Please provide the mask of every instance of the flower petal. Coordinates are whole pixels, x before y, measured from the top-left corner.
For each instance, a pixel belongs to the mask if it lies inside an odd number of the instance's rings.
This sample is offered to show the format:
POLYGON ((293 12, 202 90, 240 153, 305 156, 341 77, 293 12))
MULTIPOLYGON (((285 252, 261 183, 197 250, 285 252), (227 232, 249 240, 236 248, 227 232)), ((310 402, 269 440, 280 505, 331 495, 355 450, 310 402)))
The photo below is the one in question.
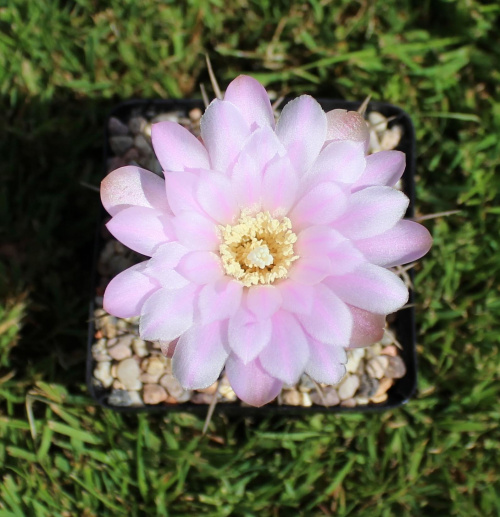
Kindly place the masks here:
POLYGON ((314 287, 309 285, 296 283, 290 280, 287 280, 277 283, 277 287, 280 291, 282 296, 282 308, 287 311, 298 314, 307 314, 311 312, 313 304, 314 287))
POLYGON ((330 345, 345 347, 349 344, 352 328, 352 316, 348 308, 344 302, 329 289, 323 285, 316 286, 313 301, 313 307, 310 314, 298 315, 298 318, 307 333, 317 340, 330 345))
POLYGON ((386 186, 394 186, 404 173, 406 162, 406 154, 400 151, 393 150, 389 151, 381 151, 371 155, 366 158, 366 169, 360 178, 356 181, 352 187, 354 192, 364 187, 377 185, 386 186))
POLYGON ((240 282, 223 277, 223 278, 213 283, 205 285, 200 292, 199 303, 199 307, 202 324, 207 324, 213 321, 227 319, 239 309, 243 290, 240 282))
POLYGON ((375 314, 350 305, 349 304, 349 309, 353 317, 353 328, 349 348, 364 347, 371 345, 381 340, 383 336, 386 323, 385 315, 375 314))
POLYGON ((339 182, 352 184, 365 172, 366 162, 363 144, 348 141, 334 141, 326 146, 321 152, 304 179, 315 183, 324 182, 339 182))
POLYGON ((249 288, 246 299, 247 308, 260 320, 269 318, 281 307, 282 301, 281 291, 272 285, 257 285, 249 288))
POLYGON ((164 171, 183 171, 190 168, 199 168, 210 169, 209 159, 207 151, 201 142, 188 130, 176 122, 164 121, 152 125, 152 144, 156 155, 164 171))
POLYGON ((141 311, 140 328, 140 335, 142 339, 153 341, 170 341, 178 337, 190 328, 193 323, 194 301, 196 293, 196 286, 190 285, 181 289, 173 290, 166 288, 161 288, 148 298, 144 304, 141 311))
POLYGON ((308 256, 325 255, 331 252, 342 242, 346 241, 345 237, 335 230, 327 226, 317 225, 319 226, 311 226, 303 230, 298 234, 296 243, 294 247, 295 252, 301 257, 308 256))
POLYGON ((174 214, 178 215, 184 211, 198 211, 201 209, 195 198, 195 186, 199 180, 196 173, 183 171, 185 172, 169 172, 165 173, 165 186, 169 205, 174 214))
POLYGON ((205 326, 195 325, 185 332, 178 340, 172 360, 172 369, 175 376, 185 389, 203 389, 213 384, 218 378, 229 354, 223 344, 220 322, 214 322, 205 326))
POLYGON ((331 263, 330 274, 333 275, 343 275, 352 271, 359 267, 361 264, 366 263, 366 259, 360 251, 355 247, 351 241, 346 240, 339 243, 328 255, 331 263))
POLYGON ((134 206, 140 206, 155 209, 163 212, 170 213, 170 211, 165 191, 164 180, 155 174, 136 166, 125 166, 113 171, 107 175, 101 183, 101 200, 104 207, 110 215, 115 215, 124 209, 134 206))
POLYGON ((401 308, 407 302, 409 294, 404 282, 396 275, 387 269, 371 264, 364 264, 353 272, 342 276, 329 277, 325 281, 332 291, 345 302, 356 307, 378 314, 390 314, 401 308))
POLYGON ((293 281, 303 284, 314 285, 320 282, 331 273, 331 260, 325 255, 306 256, 301 257, 293 263, 289 271, 289 278, 293 281))
POLYGON ((181 259, 179 264, 176 269, 181 275, 193 283, 203 285, 209 283, 215 282, 223 276, 223 270, 220 258, 218 255, 212 252, 204 251, 194 251, 186 255, 181 259))
POLYGON ((297 227, 302 228, 309 225, 322 225, 330 223, 342 215, 347 207, 347 198, 343 189, 337 184, 330 182, 317 185, 301 198, 292 210, 289 216, 295 228, 297 227))
POLYGON ((256 79, 244 75, 240 75, 229 84, 224 95, 224 100, 229 101, 237 107, 245 119, 249 127, 253 130, 257 127, 270 126, 274 129, 274 115, 268 95, 265 89, 256 79))
POLYGON ((199 213, 195 212, 184 212, 173 218, 173 225, 175 233, 180 243, 187 248, 194 250, 201 250, 214 251, 218 248, 220 241, 215 223, 199 213))
POLYGON ((255 212, 260 211, 261 207, 262 175, 262 171, 258 167, 254 157, 247 153, 242 153, 239 158, 235 166, 231 177, 233 190, 240 209, 249 209, 255 212))
POLYGON ((260 353, 259 359, 262 366, 268 374, 288 384, 292 385, 296 383, 303 372, 309 357, 309 349, 307 339, 300 325, 292 314, 283 311, 279 311, 272 317, 272 335, 270 344, 260 353))
POLYGON ((335 109, 326 113, 327 123, 327 131, 326 140, 348 140, 356 142, 360 142, 364 144, 368 144, 370 136, 368 127, 362 115, 355 111, 349 111, 341 109, 335 109))
POLYGON ((145 272, 147 275, 159 281, 162 286, 171 289, 179 289, 190 283, 174 270, 180 260, 189 250, 181 245, 176 240, 162 245, 158 248, 148 262, 145 272))
POLYGON ((268 374, 262 367, 258 359, 246 364, 233 354, 231 354, 228 359, 226 365, 226 373, 231 386, 238 397, 243 401, 253 406, 260 407, 276 398, 281 391, 283 383, 268 374))
POLYGON ((366 188, 352 194, 349 200, 349 206, 343 215, 335 221, 334 227, 345 236, 351 239, 362 239, 378 235, 392 228, 404 215, 409 203, 409 199, 402 192, 390 187, 385 187, 376 186, 366 188))
POLYGON ((167 216, 156 210, 139 206, 135 206, 121 210, 105 225, 113 236, 126 246, 137 252, 147 256, 152 256, 158 245, 171 241, 174 235, 171 224, 171 216, 167 216))
POLYGON ((309 360, 306 366, 305 371, 309 376, 317 382, 332 385, 338 384, 346 373, 345 363, 347 362, 347 356, 344 348, 325 344, 313 339, 309 340, 310 355, 309 360))
POLYGON ((154 293, 160 286, 158 282, 143 273, 149 261, 146 261, 133 266, 114 277, 108 285, 104 294, 103 304, 104 310, 113 315, 120 318, 126 318, 138 316, 146 299, 154 293))
POLYGON ((377 236, 361 240, 355 241, 355 245, 364 255, 368 261, 374 264, 385 267, 390 267, 411 262, 420 258, 428 252, 432 244, 432 237, 425 227, 415 222, 406 220, 402 220, 392 228, 377 236))
POLYGON ((236 106, 229 102, 215 99, 207 108, 201 120, 201 135, 204 143, 209 153, 211 166, 210 168, 225 173, 230 172, 236 161, 245 141, 250 134, 250 129, 248 124, 245 119, 236 106))
POLYGON ((228 332, 228 341, 230 349, 242 360, 244 364, 254 360, 266 346, 270 343, 272 326, 270 319, 257 319, 256 316, 246 309, 241 308, 229 319, 228 332))
POLYGON ((227 177, 220 173, 214 172, 209 172, 201 175, 196 188, 196 199, 205 212, 212 218, 219 223, 224 225, 232 223, 239 211, 238 205, 236 201, 231 182, 227 177))
POLYGON ((271 162, 267 167, 263 178, 262 187, 262 206, 263 210, 268 211, 275 217, 282 217, 286 215, 296 199, 298 184, 298 180, 292 169, 291 163, 287 156, 282 157, 278 157, 271 162))
POLYGON ((304 174, 309 168, 317 157, 325 141, 327 123, 325 114, 318 102, 309 96, 304 95, 287 103, 283 109, 276 127, 276 134, 286 149, 293 166, 298 174, 304 174))

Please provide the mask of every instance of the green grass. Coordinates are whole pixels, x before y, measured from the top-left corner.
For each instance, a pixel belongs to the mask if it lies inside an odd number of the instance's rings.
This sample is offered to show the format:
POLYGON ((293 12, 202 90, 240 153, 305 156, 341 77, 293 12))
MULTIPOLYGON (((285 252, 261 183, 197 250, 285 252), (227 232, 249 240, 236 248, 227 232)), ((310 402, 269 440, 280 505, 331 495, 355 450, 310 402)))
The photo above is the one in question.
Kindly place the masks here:
POLYGON ((486 516, 500 514, 499 400, 500 236, 500 86, 498 28, 500 8, 496 2, 461 1, 387 2, 240 0, 223 1, 87 0, 0 1, 0 171, 0 517, 27 516, 253 515, 486 516), (119 100, 134 97, 198 96, 198 82, 208 83, 203 54, 207 50, 223 86, 239 72, 251 73, 275 92, 361 99, 368 95, 400 105, 414 117, 418 140, 418 209, 421 214, 460 209, 459 215, 427 221, 436 243, 417 271, 420 372, 418 396, 402 409, 374 415, 316 416, 294 419, 234 419, 216 416, 206 437, 201 436, 202 419, 184 414, 170 416, 126 416, 94 407, 83 382, 91 246, 98 209, 97 194, 80 186, 81 181, 97 185, 102 173, 101 150, 106 112, 119 100), (25 406, 28 392, 38 435, 32 439, 25 406))

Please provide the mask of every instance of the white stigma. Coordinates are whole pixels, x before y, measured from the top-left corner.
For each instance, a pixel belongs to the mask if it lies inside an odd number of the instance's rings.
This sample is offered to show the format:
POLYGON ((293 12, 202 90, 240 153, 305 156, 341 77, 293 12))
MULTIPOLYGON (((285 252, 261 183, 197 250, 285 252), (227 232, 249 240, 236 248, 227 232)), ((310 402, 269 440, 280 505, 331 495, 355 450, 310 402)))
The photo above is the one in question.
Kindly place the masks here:
POLYGON ((274 260, 271 254, 267 245, 263 245, 253 249, 247 256, 247 260, 252 264, 262 269, 272 264, 274 260))

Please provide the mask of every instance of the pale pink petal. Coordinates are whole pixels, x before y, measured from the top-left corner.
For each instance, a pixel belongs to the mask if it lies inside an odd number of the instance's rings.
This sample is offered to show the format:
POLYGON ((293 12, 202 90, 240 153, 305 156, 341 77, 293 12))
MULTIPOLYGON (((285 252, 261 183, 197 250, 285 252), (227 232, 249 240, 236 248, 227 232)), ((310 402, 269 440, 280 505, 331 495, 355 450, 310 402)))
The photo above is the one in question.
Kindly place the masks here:
POLYGON ((370 136, 367 124, 362 115, 355 111, 349 111, 341 109, 335 109, 326 113, 327 123, 327 131, 326 140, 348 140, 356 142, 360 142, 367 146, 368 145, 370 136))
POLYGON ((241 302, 243 287, 240 282, 223 277, 223 278, 213 283, 205 285, 200 292, 199 303, 199 309, 202 324, 207 324, 213 321, 226 319, 233 315, 239 308, 241 302))
POLYGON ((288 384, 292 385, 296 383, 303 372, 309 357, 309 349, 307 339, 300 325, 294 316, 287 312, 279 311, 272 317, 272 330, 271 343, 259 354, 259 359, 262 366, 268 374, 288 384))
POLYGON ((180 260, 189 250, 181 245, 176 240, 162 245, 156 250, 152 257, 148 262, 145 272, 149 276, 159 281, 162 286, 171 289, 179 289, 187 285, 189 281, 174 270, 180 260))
POLYGON ((385 315, 375 314, 350 305, 349 308, 353 317, 353 328, 349 348, 362 347, 369 346, 381 340, 383 336, 386 323, 385 315))
POLYGON ((239 356, 239 357, 245 364, 250 361, 254 360, 266 346, 270 343, 272 326, 270 319, 257 319, 256 316, 246 309, 241 308, 229 319, 228 332, 228 341, 230 349, 239 356))
POLYGON ((415 222, 406 220, 402 220, 392 228, 385 232, 374 237, 356 241, 355 245, 364 255, 368 261, 377 265, 385 267, 390 267, 407 263, 417 260, 426 254, 429 250, 432 244, 432 237, 425 227, 415 222))
POLYGON ((337 245, 328 255, 331 263, 330 274, 333 275, 343 275, 354 270, 367 261, 363 254, 355 247, 351 241, 345 240, 337 245))
POLYGON ((325 280, 327 284, 337 296, 338 296, 345 302, 356 307, 379 314, 390 314, 401 308, 408 300, 408 290, 404 283, 397 275, 382 267, 370 264, 364 264, 353 272, 342 276, 332 276, 325 280))
POLYGON ((362 144, 349 141, 336 141, 327 145, 321 152, 304 179, 306 181, 317 183, 322 182, 338 182, 352 184, 364 173, 366 164, 364 149, 362 144))
POLYGON ((165 175, 165 182, 168 201, 170 207, 174 214, 178 215, 184 211, 199 211, 200 207, 195 198, 195 187, 198 182, 198 174, 191 172, 167 172, 165 175))
POLYGON ((296 172, 303 175, 309 168, 317 157, 325 141, 327 123, 325 114, 318 102, 309 96, 305 95, 287 103, 282 112, 276 127, 276 134, 286 149, 296 172))
POLYGON ((224 272, 221 261, 220 256, 212 252, 204 251, 194 251, 186 255, 181 259, 179 264, 176 269, 181 275, 193 283, 203 285, 209 283, 215 282, 223 276, 224 272))
POLYGON ((175 268, 178 264, 181 258, 189 252, 189 250, 176 241, 172 241, 162 245, 158 248, 148 262, 148 275, 153 271, 157 271, 170 270, 175 268))
POLYGON ((273 285, 257 285, 249 288, 246 299, 246 306, 259 320, 269 318, 281 307, 282 301, 281 291, 273 285))
POLYGON ((110 215, 115 215, 124 209, 134 206, 140 206, 155 209, 163 212, 170 213, 170 211, 165 191, 164 180, 152 172, 142 169, 136 166, 126 166, 113 171, 108 174, 101 183, 101 200, 104 207, 110 215))
POLYGON ((262 175, 262 170, 258 168, 257 164, 253 156, 247 153, 242 153, 239 158, 234 168, 233 173, 231 178, 233 191, 237 202, 241 209, 250 209, 256 212, 260 211, 261 207, 262 175))
POLYGON ((305 368, 305 372, 318 383, 324 383, 330 385, 338 384, 346 372, 345 364, 347 361, 347 355, 345 349, 342 347, 325 344, 313 339, 309 339, 310 356, 307 364, 305 368))
POLYGON ((341 216, 347 208, 347 197, 343 189, 337 184, 330 182, 319 184, 302 197, 292 210, 289 216, 295 228, 297 227, 302 228, 309 225, 322 225, 330 223, 341 216))
POLYGON ((258 81, 253 78, 248 76, 240 75, 229 84, 224 95, 224 100, 229 101, 237 107, 242 114, 250 128, 253 130, 257 127, 270 126, 274 128, 274 115, 268 95, 264 87, 258 81))
POLYGON ((226 365, 226 373, 231 386, 238 397, 243 401, 253 406, 260 407, 276 398, 281 391, 283 383, 268 374, 262 367, 258 359, 246 364, 233 354, 231 354, 228 359, 226 365))
POLYGON ((294 245, 294 250, 299 257, 308 256, 324 255, 329 253, 335 249, 341 242, 346 242, 346 238, 337 231, 329 227, 317 225, 319 226, 311 226, 301 231, 297 236, 297 241, 294 245))
POLYGON ((236 106, 229 102, 215 99, 207 108, 201 120, 201 135, 204 143, 209 152, 211 167, 209 168, 225 173, 230 172, 235 163, 240 152, 247 138, 250 134, 250 128, 245 119, 236 106))
POLYGON ((167 216, 156 210, 138 206, 124 209, 118 213, 108 222, 106 226, 110 233, 124 245, 137 252, 147 256, 152 256, 155 250, 162 244, 171 241, 174 236, 171 221, 171 216, 167 216))
POLYGON ((202 250, 213 251, 217 250, 220 244, 220 239, 217 233, 217 228, 215 223, 199 213, 195 212, 184 212, 173 218, 173 227, 178 240, 184 246, 192 250, 202 250))
POLYGON ((288 156, 276 157, 267 167, 263 178, 262 189, 262 206, 263 210, 268 211, 275 217, 282 217, 286 215, 296 199, 298 184, 298 179, 293 171, 288 156))
POLYGON ((402 192, 390 187, 373 186, 359 191, 351 195, 348 208, 342 216, 335 221, 334 227, 340 231, 343 235, 351 239, 362 239, 378 235, 392 228, 404 215, 409 203, 409 199, 402 192))
POLYGON ((202 174, 196 188, 196 199, 205 212, 212 218, 219 223, 224 225, 233 223, 236 217, 239 212, 239 208, 234 194, 231 182, 227 177, 220 173, 212 172, 202 174))
POLYGON ((164 171, 182 171, 192 168, 198 168, 209 169, 210 165, 207 151, 201 142, 189 131, 178 123, 167 121, 157 123, 152 125, 152 144, 156 155, 164 171))
POLYGON ((137 316, 140 314, 142 306, 147 298, 153 294, 160 286, 158 282, 144 274, 148 261, 133 266, 114 277, 108 285, 104 294, 103 304, 104 310, 113 315, 120 318, 127 318, 137 316))
POLYGON ((175 376, 185 389, 203 389, 216 382, 228 357, 228 353, 223 344, 220 322, 214 322, 205 326, 195 325, 185 332, 178 340, 172 360, 172 369, 175 376))
POLYGON ((285 280, 276 284, 282 295, 282 308, 290 312, 298 314, 307 314, 311 312, 313 304, 314 290, 313 286, 305 284, 300 284, 290 280, 285 280))
POLYGON ((299 257, 292 265, 289 271, 289 278, 295 282, 303 284, 314 285, 320 282, 331 273, 331 262, 328 256, 324 255, 308 255, 310 256, 299 257))
MULTIPOLYGON (((244 155, 248 155, 254 161, 256 169, 262 172, 271 160, 277 156, 282 156, 286 155, 286 149, 280 141, 276 134, 270 126, 265 126, 256 130, 248 137, 243 146, 240 157, 244 155)), ((237 161, 241 161, 239 157, 237 161)))
POLYGON ((394 186, 401 177, 405 169, 406 159, 406 154, 400 151, 393 150, 389 151, 382 151, 372 154, 366 158, 366 168, 362 176, 352 186, 354 192, 364 187, 377 185, 386 186, 394 186))
POLYGON ((196 292, 196 286, 190 285, 179 290, 173 290, 166 288, 161 288, 148 298, 142 307, 140 323, 140 335, 142 339, 153 341, 170 341, 178 337, 190 328, 193 324, 194 303, 196 292))
POLYGON ((298 315, 298 318, 307 333, 317 340, 330 345, 346 347, 349 343, 352 329, 352 316, 346 304, 328 288, 323 285, 317 285, 315 288, 312 310, 310 314, 298 315))

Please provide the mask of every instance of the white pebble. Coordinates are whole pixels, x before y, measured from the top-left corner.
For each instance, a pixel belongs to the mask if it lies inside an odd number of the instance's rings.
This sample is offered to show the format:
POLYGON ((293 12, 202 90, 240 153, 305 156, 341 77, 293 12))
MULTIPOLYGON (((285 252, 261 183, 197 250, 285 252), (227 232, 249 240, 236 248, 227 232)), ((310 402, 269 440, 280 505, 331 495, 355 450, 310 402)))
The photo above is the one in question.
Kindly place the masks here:
POLYGON ((338 388, 338 395, 341 400, 346 400, 352 398, 359 387, 360 383, 359 377, 355 375, 350 375, 344 378, 344 379, 338 388))
POLYGON ((141 372, 139 366, 134 358, 129 358, 120 362, 117 368, 117 378, 123 385, 127 390, 141 390, 142 384, 139 379, 141 372))

